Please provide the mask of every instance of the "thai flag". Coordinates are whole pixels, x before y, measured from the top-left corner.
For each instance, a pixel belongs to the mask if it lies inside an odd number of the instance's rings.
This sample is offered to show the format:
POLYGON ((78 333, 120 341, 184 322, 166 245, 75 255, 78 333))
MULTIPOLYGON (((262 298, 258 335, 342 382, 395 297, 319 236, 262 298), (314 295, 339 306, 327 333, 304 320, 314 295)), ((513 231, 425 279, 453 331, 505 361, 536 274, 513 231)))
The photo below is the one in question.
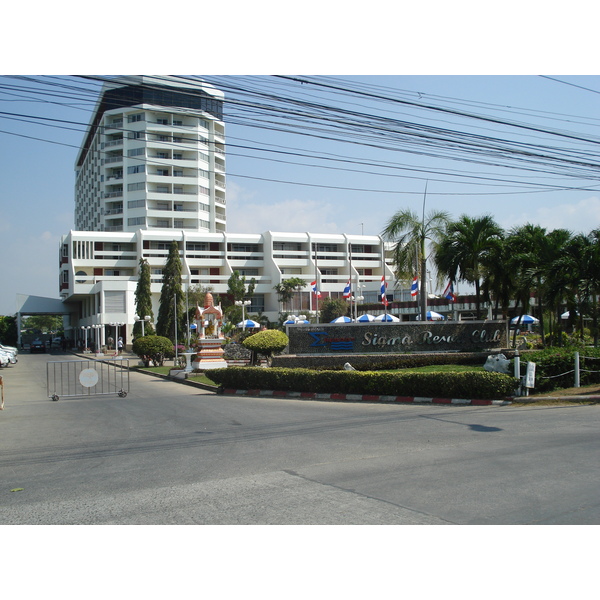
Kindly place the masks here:
POLYGON ((381 281, 381 300, 384 305, 384 306, 388 306, 388 302, 386 294, 387 283, 385 280, 385 275, 383 275, 381 281))
POLYGON ((456 296, 454 292, 453 287, 452 281, 450 281, 445 289, 443 293, 443 296, 447 299, 452 302, 456 302, 456 296))
POLYGON ((418 277, 415 276, 412 283, 411 288, 411 296, 417 296, 419 290, 418 281, 418 277))
POLYGON ((343 296, 345 298, 350 298, 351 296, 351 281, 349 280, 345 288, 344 287, 343 296))
POLYGON ((317 282, 316 280, 312 282, 311 283, 311 284, 313 292, 317 298, 319 298, 321 297, 321 293, 318 289, 317 286, 317 282))

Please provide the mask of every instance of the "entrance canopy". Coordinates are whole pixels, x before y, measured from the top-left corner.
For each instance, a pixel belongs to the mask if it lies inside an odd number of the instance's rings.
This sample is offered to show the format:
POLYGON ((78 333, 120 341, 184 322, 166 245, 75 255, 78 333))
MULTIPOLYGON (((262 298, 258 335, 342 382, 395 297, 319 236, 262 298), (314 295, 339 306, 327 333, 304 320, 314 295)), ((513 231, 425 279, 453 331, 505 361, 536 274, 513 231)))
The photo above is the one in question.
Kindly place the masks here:
POLYGON ((16 296, 18 345, 21 346, 21 325, 23 316, 46 315, 51 315, 66 316, 70 314, 69 306, 63 303, 60 299, 18 294, 16 296))
POLYGON ((17 313, 23 316, 44 315, 66 315, 70 314, 69 308, 60 299, 18 294, 16 295, 17 313))

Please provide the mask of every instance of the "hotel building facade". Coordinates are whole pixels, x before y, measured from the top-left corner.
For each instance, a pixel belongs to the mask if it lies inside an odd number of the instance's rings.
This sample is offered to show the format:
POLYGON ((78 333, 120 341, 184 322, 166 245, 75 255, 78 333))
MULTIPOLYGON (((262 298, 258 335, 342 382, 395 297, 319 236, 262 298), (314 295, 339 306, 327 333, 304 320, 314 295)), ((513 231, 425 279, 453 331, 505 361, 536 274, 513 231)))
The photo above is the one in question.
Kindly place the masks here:
POLYGON ((81 338, 81 327, 97 329, 98 343, 103 344, 108 335, 121 335, 129 344, 136 314, 134 297, 141 257, 149 262, 152 278, 153 312, 157 315, 164 267, 171 242, 177 240, 181 258, 184 291, 195 285, 224 296, 233 271, 257 282, 247 313, 261 313, 276 322, 281 311, 307 314, 316 309, 311 283, 316 280, 322 296, 340 297, 350 278, 353 291, 363 303, 378 302, 382 276, 389 283, 388 298, 410 300, 409 292, 395 289, 389 249, 379 236, 280 232, 240 234, 226 232, 226 201, 225 126, 223 120, 223 93, 207 84, 186 78, 137 76, 116 78, 103 86, 76 162, 75 207, 75 229, 62 237, 60 245, 60 297, 71 310, 70 326, 72 338, 81 338), (281 307, 274 287, 290 276, 305 279, 306 285, 289 306, 281 307))

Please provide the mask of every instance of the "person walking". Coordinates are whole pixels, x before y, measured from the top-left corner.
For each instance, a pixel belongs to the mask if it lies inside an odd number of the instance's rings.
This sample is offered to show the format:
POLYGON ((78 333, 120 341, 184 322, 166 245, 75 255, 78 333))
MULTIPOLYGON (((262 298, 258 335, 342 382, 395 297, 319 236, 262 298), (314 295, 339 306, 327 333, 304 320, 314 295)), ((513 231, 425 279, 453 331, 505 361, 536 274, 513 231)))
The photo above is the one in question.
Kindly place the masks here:
POLYGON ((122 353, 123 347, 123 341, 122 337, 119 337, 117 343, 117 353, 115 354, 119 355, 122 353))

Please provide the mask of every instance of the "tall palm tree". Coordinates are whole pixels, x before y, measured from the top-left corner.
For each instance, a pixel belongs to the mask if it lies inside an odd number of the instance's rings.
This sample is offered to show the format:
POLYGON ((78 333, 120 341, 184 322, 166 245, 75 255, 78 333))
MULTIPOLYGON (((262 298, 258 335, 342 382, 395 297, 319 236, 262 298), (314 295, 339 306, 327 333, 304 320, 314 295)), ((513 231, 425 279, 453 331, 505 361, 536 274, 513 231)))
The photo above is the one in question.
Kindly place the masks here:
POLYGON ((506 241, 511 249, 510 266, 517 276, 516 280, 515 293, 524 303, 529 301, 531 293, 535 295, 539 308, 539 318, 543 345, 545 341, 545 334, 544 311, 550 307, 552 296, 547 297, 552 284, 549 275, 550 268, 562 255, 565 245, 571 237, 571 233, 563 229, 559 229, 548 232, 540 226, 528 224, 514 228, 510 231, 506 241))
POLYGON ((426 244, 427 240, 435 248, 444 234, 445 228, 449 221, 449 214, 444 211, 432 211, 425 217, 421 218, 414 212, 409 209, 404 209, 395 213, 389 220, 382 233, 383 240, 393 242, 393 252, 394 270, 396 279, 403 280, 412 279, 416 269, 420 274, 421 287, 420 302, 421 321, 426 322, 427 304, 427 296, 425 286, 427 275, 427 261, 426 244))
POLYGON ((436 249, 434 258, 440 276, 445 275, 453 281, 461 280, 475 285, 477 318, 480 318, 481 290, 481 285, 485 270, 485 265, 491 263, 491 257, 496 248, 502 241, 504 234, 502 229, 490 215, 473 218, 463 214, 458 220, 449 224, 443 237, 436 249))
POLYGON ((495 245, 490 249, 489 258, 489 262, 483 266, 483 271, 482 292, 486 301, 495 303, 495 311, 501 309, 503 318, 507 320, 510 302, 513 298, 517 281, 515 272, 511 265, 511 249, 509 244, 504 240, 503 242, 495 245))

